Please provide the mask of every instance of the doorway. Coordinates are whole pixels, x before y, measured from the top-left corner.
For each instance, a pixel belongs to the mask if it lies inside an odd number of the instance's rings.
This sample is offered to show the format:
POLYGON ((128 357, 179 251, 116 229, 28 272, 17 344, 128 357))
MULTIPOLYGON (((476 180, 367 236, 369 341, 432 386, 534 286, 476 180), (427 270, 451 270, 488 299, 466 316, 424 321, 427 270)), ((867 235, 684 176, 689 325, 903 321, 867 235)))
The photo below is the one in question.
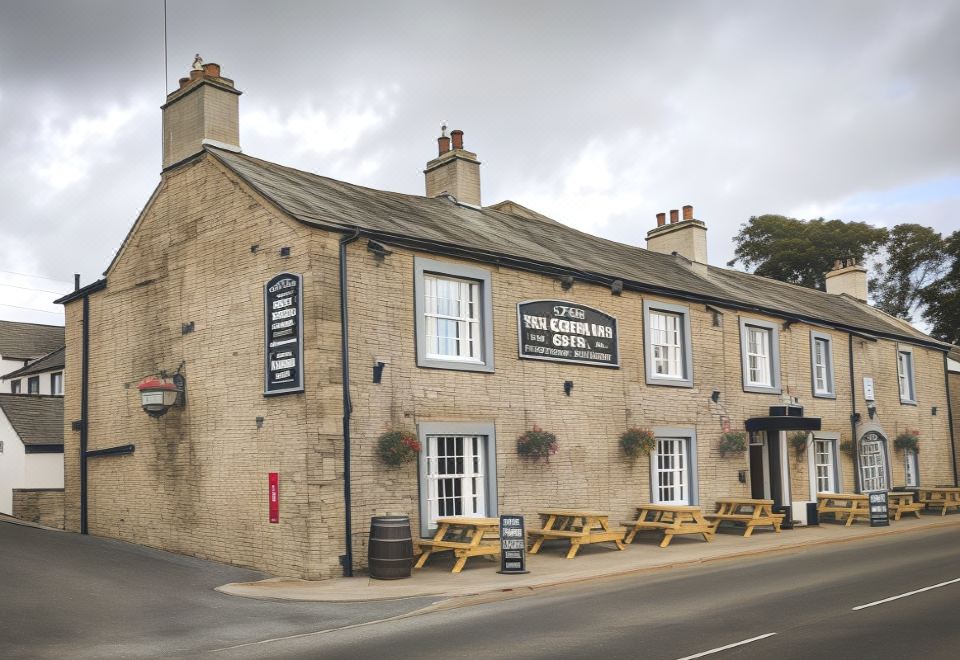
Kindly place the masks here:
POLYGON ((750 433, 749 454, 751 497, 755 499, 770 499, 769 465, 769 456, 765 430, 750 433))

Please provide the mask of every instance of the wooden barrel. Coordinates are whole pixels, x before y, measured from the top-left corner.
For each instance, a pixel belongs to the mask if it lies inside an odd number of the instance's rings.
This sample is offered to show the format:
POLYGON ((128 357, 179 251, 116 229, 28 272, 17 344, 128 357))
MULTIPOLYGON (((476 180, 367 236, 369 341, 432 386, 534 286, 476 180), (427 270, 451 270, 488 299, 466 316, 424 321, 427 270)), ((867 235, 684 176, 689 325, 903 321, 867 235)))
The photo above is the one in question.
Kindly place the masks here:
POLYGON ((410 577, 413 563, 413 546, 409 518, 405 516, 381 516, 372 518, 371 523, 368 548, 369 577, 377 579, 398 579, 410 577))

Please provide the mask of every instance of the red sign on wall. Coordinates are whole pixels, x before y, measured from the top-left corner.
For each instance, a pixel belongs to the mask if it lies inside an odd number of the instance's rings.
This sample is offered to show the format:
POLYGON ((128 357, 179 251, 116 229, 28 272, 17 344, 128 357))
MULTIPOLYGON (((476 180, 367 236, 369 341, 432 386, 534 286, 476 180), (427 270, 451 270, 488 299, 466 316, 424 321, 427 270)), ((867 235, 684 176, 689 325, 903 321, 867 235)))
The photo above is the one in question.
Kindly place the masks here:
POLYGON ((272 471, 269 475, 269 523, 279 523, 279 474, 272 471))

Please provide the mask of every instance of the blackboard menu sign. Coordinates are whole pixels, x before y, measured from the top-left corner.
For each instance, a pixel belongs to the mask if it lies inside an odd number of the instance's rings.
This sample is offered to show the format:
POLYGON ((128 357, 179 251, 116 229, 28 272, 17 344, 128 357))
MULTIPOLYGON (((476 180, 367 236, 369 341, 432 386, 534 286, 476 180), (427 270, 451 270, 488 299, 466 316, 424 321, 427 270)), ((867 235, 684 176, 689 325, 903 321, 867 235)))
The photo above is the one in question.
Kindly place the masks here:
POLYGON ((526 541, 523 517, 514 515, 500 515, 501 568, 500 574, 524 574, 529 572, 526 568, 526 541))
POLYGON ((265 314, 265 377, 264 394, 269 396, 303 391, 302 277, 296 274, 282 273, 269 280, 264 288, 265 314))
POLYGON ((868 496, 870 519, 870 527, 885 526, 889 526, 889 519, 888 498, 887 491, 869 491, 868 496))
POLYGON ((535 300, 518 303, 518 326, 519 354, 521 358, 574 363, 605 367, 619 368, 617 323, 616 318, 593 308, 566 301, 554 300, 535 300))

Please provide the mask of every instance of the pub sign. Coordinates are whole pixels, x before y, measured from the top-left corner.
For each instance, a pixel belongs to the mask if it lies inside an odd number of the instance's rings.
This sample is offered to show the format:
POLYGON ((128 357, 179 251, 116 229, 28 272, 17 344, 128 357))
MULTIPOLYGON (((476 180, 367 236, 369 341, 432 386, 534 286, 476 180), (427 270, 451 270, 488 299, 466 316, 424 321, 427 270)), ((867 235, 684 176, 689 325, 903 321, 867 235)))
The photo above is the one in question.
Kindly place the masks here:
POLYGON ((303 391, 303 333, 302 310, 302 278, 299 274, 282 273, 269 280, 264 288, 265 314, 265 377, 264 394, 269 396, 303 391))
POLYGON ((558 300, 532 300, 518 303, 518 333, 520 358, 576 363, 615 368, 619 367, 617 323, 616 318, 596 309, 575 303, 558 300))

